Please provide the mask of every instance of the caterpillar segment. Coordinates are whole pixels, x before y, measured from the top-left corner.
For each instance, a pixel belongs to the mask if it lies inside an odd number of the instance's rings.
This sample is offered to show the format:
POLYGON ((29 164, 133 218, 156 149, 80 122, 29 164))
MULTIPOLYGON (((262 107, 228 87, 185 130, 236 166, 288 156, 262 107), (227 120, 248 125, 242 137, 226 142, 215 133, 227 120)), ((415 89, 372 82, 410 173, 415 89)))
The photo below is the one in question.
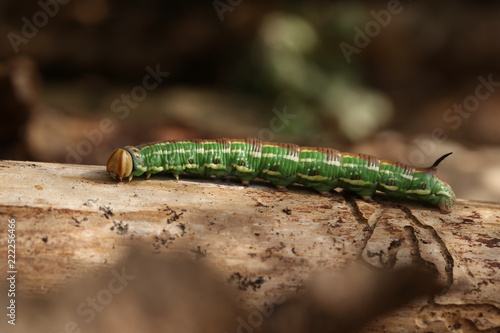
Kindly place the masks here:
POLYGON ((443 155, 429 168, 416 168, 406 164, 379 159, 371 155, 341 152, 331 148, 302 147, 292 144, 265 142, 251 139, 247 140, 217 139, 213 140, 174 140, 137 146, 127 146, 115 150, 110 156, 107 162, 107 171, 114 178, 132 180, 132 176, 139 176, 145 173, 147 178, 159 172, 170 173, 178 180, 180 174, 184 173, 193 175, 217 177, 234 176, 240 179, 243 185, 248 185, 252 179, 259 178, 274 184, 281 191, 286 191, 286 186, 296 183, 310 187, 325 196, 331 195, 330 191, 339 187, 356 193, 369 202, 376 191, 381 191, 392 197, 409 197, 438 206, 442 213, 450 213, 455 201, 455 194, 449 185, 436 176, 437 167, 450 153, 443 155))

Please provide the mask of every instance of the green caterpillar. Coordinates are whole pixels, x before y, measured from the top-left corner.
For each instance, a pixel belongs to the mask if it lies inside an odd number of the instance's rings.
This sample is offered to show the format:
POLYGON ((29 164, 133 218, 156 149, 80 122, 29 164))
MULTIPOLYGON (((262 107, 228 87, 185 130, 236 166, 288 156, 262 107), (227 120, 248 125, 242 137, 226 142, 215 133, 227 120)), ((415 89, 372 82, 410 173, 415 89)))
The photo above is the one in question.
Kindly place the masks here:
POLYGON ((210 176, 235 176, 240 179, 244 185, 248 185, 251 180, 258 177, 273 184, 280 190, 284 191, 289 184, 298 183, 311 187, 323 195, 331 195, 330 191, 338 187, 357 193, 365 200, 370 200, 373 193, 378 190, 394 197, 411 197, 438 206, 442 213, 450 213, 455 200, 455 195, 450 186, 436 176, 438 164, 451 153, 442 156, 429 168, 415 168, 407 164, 382 160, 370 155, 343 152, 327 148, 302 147, 292 144, 264 142, 256 140, 215 139, 217 140, 191 140, 187 141, 175 140, 137 146, 127 146, 115 150, 108 159, 107 170, 115 179, 131 178, 146 173, 147 179, 152 174, 163 172, 172 173, 177 180, 181 173, 210 176))

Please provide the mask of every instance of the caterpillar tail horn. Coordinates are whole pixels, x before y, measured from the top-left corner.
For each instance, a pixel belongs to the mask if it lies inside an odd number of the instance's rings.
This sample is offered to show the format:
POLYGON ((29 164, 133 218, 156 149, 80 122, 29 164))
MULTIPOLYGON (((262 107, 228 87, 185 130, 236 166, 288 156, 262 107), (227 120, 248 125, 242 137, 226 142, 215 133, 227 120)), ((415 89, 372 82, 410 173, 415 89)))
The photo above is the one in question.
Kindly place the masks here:
POLYGON ((451 152, 446 154, 445 154, 439 158, 434 162, 432 166, 429 167, 424 169, 427 173, 434 175, 436 174, 438 165, 447 157, 453 153, 451 152))
POLYGON ((116 149, 110 156, 107 162, 106 168, 108 173, 113 176, 113 178, 117 177, 120 181, 124 178, 132 179, 133 161, 132 157, 129 152, 123 149, 116 149))

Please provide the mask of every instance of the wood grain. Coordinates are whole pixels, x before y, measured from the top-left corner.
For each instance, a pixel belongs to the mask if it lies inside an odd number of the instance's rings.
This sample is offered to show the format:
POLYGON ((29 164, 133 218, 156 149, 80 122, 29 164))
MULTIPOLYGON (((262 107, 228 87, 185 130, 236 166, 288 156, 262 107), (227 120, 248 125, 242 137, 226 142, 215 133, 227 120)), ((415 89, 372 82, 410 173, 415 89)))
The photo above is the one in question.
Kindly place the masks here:
MULTIPOLYGON (((413 264, 421 265, 435 271, 439 281, 446 286, 445 292, 429 300, 415 301, 371 323, 364 332, 425 332, 435 330, 456 331, 458 326, 466 332, 480 330, 499 330, 500 323, 500 204, 459 200, 452 214, 443 215, 434 207, 409 200, 395 201, 379 194, 373 203, 367 203, 347 194, 335 194, 330 198, 321 197, 311 190, 297 186, 284 193, 275 190, 263 182, 246 188, 231 180, 183 178, 178 183, 167 176, 156 176, 148 180, 136 179, 129 183, 117 183, 108 177, 103 166, 87 166, 14 161, 0 161, 0 178, 2 182, 0 196, 0 247, 7 249, 7 220, 16 219, 18 287, 20 294, 32 296, 50 294, 63 285, 82 275, 116 263, 123 257, 129 246, 138 242, 147 244, 151 251, 173 257, 184 257, 202 261, 208 264, 238 290, 238 301, 249 311, 299 295, 314 272, 339 271, 360 263, 371 270, 382 268, 390 269, 413 264)), ((1 268, 7 262, 5 249, 0 254, 1 268)))

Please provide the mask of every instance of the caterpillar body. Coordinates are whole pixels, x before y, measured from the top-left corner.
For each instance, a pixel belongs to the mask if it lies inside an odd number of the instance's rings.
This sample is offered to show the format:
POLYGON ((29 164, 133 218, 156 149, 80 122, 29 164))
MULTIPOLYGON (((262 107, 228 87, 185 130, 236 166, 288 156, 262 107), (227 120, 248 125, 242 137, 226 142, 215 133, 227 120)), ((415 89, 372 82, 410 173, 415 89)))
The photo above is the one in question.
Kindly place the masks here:
POLYGON ((442 213, 450 213, 455 200, 455 194, 449 185, 436 176, 437 165, 451 153, 441 156, 432 166, 425 168, 416 168, 406 164, 379 159, 371 155, 341 152, 337 150, 328 148, 302 147, 293 144, 265 142, 251 139, 217 139, 213 140, 174 140, 137 146, 127 146, 115 150, 110 156, 107 162, 107 172, 115 178, 132 180, 133 176, 139 176, 145 173, 147 178, 152 174, 161 172, 172 173, 178 180, 180 173, 209 176, 234 176, 240 179, 244 185, 248 185, 251 180, 258 177, 273 184, 280 190, 286 190, 286 186, 297 183, 311 187, 323 195, 331 195, 330 191, 338 187, 354 192, 366 200, 370 200, 373 193, 378 190, 394 197, 409 197, 438 206, 442 213))

